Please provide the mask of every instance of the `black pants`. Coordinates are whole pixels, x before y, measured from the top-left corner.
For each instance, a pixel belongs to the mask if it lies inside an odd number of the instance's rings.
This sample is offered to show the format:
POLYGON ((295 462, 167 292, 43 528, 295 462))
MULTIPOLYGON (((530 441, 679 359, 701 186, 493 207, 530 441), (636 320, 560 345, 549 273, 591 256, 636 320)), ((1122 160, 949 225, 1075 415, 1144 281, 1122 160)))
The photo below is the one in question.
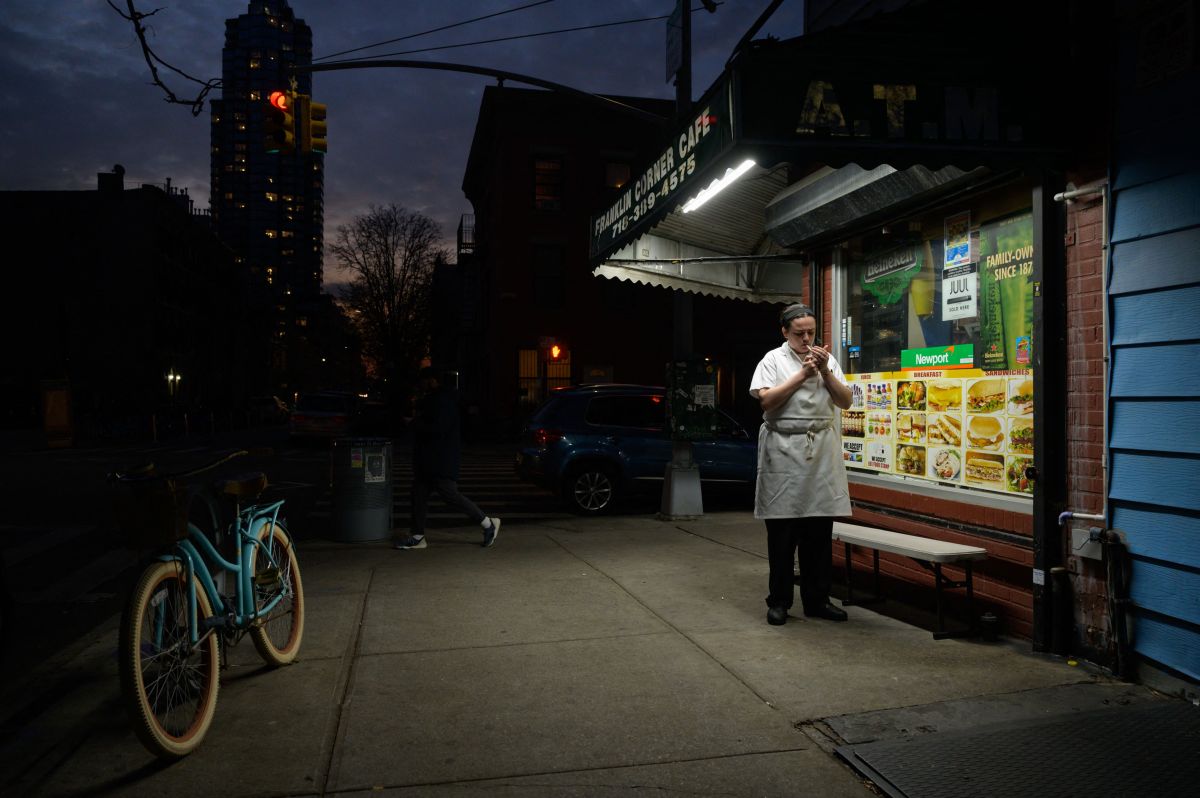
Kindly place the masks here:
POLYGON ((815 610, 828 603, 832 571, 832 517, 808 517, 804 518, 766 520, 768 540, 769 592, 766 602, 769 607, 791 608, 794 596, 794 576, 793 563, 797 550, 799 554, 801 602, 805 610, 815 610))
POLYGON ((423 477, 415 477, 412 484, 411 535, 423 535, 425 530, 427 506, 429 497, 432 492, 437 492, 447 504, 462 511, 476 523, 481 523, 486 516, 471 500, 459 492, 456 482, 450 479, 423 477))

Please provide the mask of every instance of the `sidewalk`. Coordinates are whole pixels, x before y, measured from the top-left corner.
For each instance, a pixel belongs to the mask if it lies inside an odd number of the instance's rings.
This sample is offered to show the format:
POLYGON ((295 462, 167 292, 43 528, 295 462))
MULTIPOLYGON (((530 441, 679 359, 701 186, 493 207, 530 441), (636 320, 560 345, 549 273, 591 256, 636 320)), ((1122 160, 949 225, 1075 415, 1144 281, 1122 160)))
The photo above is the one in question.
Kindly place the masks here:
POLYGON ((792 617, 783 628, 765 624, 765 534, 746 513, 727 513, 671 524, 648 517, 559 520, 503 527, 496 546, 482 550, 476 527, 432 532, 428 549, 398 552, 382 544, 307 543, 300 552, 308 611, 301 661, 282 670, 264 671, 249 640, 231 650, 213 726, 202 748, 179 764, 159 767, 134 738, 120 704, 116 672, 116 618, 88 641, 3 693, 0 793, 12 795, 391 795, 658 795, 867 796, 876 794, 835 748, 975 728, 990 721, 1033 722, 1117 706, 1188 705, 1072 667, 1060 659, 1031 654, 1025 642, 934 641, 927 631, 855 606, 845 624, 792 617))

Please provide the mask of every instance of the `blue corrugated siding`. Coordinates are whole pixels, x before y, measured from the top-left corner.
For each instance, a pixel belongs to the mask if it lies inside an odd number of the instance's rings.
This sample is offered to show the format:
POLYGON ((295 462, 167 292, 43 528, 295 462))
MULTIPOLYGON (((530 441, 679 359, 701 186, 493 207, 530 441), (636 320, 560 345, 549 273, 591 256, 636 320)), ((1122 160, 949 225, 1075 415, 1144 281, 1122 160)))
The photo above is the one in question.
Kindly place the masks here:
POLYGON ((1118 48, 1119 75, 1112 183, 1110 271, 1108 283, 1111 356, 1109 376, 1109 495, 1112 525, 1123 533, 1132 557, 1130 593, 1134 609, 1134 646, 1140 655, 1200 681, 1200 171, 1196 103, 1187 101, 1200 96, 1200 76, 1194 68, 1165 80, 1138 82, 1138 47, 1146 44, 1127 30, 1118 48))
POLYGON ((1200 515, 1189 515, 1165 508, 1146 508, 1119 504, 1113 508, 1112 523, 1114 528, 1121 531, 1132 554, 1139 558, 1173 562, 1185 567, 1200 570, 1200 515))
POLYGON ((1138 652, 1195 680, 1200 681, 1200 636, 1193 629, 1189 630, 1172 623, 1151 617, 1140 617, 1135 619, 1132 625, 1134 646, 1138 652))
POLYGON ((1110 422, 1110 446, 1114 449, 1124 449, 1148 452, 1200 454, 1200 436, 1195 436, 1194 431, 1200 427, 1200 401, 1113 401, 1110 422))

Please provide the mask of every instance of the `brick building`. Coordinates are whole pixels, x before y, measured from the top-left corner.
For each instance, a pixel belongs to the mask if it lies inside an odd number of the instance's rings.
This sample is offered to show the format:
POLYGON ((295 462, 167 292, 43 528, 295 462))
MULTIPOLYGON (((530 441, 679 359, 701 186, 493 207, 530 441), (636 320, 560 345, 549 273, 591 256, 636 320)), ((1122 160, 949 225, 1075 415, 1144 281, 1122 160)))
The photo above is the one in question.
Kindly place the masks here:
MULTIPOLYGON (((587 263, 588 213, 629 181, 632 168, 657 148, 675 111, 673 102, 615 97, 620 103, 660 117, 662 122, 606 104, 603 100, 541 90, 489 87, 485 90, 462 188, 475 210, 459 229, 458 265, 444 269, 441 280, 456 287, 444 295, 457 297, 434 316, 440 321, 433 348, 437 365, 457 369, 470 427, 511 435, 551 388, 588 382, 617 382, 662 385, 672 352, 673 301, 668 291, 648 291, 630 281, 594 279, 587 263), (548 357, 546 347, 552 339, 562 349, 558 360, 548 357)), ((736 412, 747 410, 745 391, 735 389, 740 378, 744 386, 763 348, 772 310, 714 295, 707 287, 694 287, 696 324, 695 349, 719 364, 722 405, 736 412)))

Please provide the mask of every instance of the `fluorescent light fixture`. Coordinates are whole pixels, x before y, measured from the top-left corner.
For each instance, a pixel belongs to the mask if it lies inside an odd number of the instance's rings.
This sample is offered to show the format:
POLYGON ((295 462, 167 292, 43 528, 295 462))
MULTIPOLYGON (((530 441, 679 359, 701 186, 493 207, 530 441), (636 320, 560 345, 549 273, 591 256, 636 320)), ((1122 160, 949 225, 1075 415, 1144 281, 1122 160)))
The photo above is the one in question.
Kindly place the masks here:
POLYGON ((686 213, 698 208, 756 164, 753 160, 746 160, 735 168, 729 168, 722 177, 716 179, 694 197, 684 204, 681 212, 686 213))

